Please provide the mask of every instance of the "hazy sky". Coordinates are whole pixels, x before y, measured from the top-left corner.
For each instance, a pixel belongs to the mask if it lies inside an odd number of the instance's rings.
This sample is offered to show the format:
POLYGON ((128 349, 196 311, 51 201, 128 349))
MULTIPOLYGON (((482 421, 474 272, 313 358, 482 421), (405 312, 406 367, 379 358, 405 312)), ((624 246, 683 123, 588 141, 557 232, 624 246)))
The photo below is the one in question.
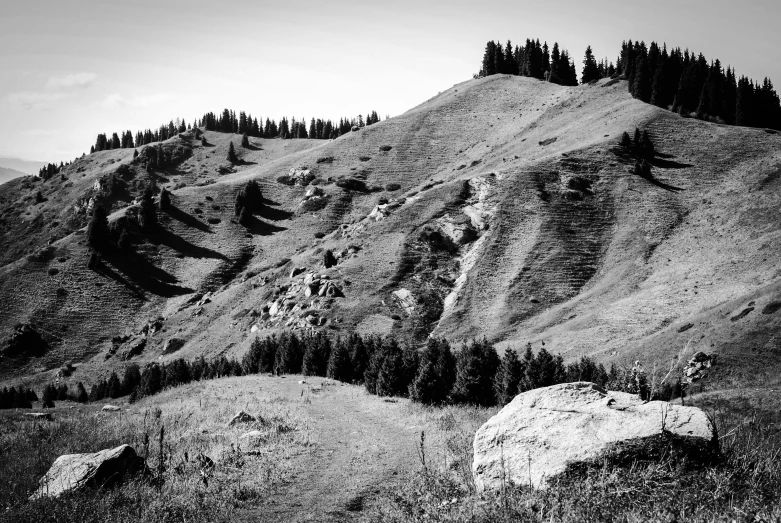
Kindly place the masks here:
POLYGON ((50 161, 68 160, 88 151, 97 133, 152 128, 179 116, 191 123, 196 116, 227 107, 277 119, 283 116, 337 118, 375 110, 382 116, 399 114, 477 72, 487 39, 521 44, 528 36, 559 43, 580 61, 586 46, 591 44, 597 56, 616 60, 622 39, 652 40, 689 48, 736 67, 738 73, 757 78, 768 76, 781 87, 781 30, 781 2, 777 0, 657 0, 642 2, 603 0, 565 0, 488 2, 443 0, 430 1, 260 0, 234 1, 63 0, 6 2, 0 16, 0 155, 50 161))

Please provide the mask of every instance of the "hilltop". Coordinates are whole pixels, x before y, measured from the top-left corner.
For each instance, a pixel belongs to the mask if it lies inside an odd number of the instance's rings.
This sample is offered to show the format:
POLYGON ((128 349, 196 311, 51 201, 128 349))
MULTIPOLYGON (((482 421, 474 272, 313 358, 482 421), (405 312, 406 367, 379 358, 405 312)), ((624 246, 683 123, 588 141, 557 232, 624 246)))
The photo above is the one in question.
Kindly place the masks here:
POLYGON ((631 98, 624 81, 608 80, 569 88, 518 76, 495 75, 459 84, 401 115, 329 141, 252 139, 249 148, 240 148, 241 136, 205 131, 206 146, 189 131, 162 144, 175 160, 163 170, 146 171, 133 156, 133 149, 102 151, 78 159, 48 181, 22 177, 1 186, 0 338, 8 339, 19 322, 32 324, 45 343, 39 353, 8 356, 0 363, 1 380, 16 381, 24 375, 36 383, 50 382, 65 361, 77 363, 75 378, 87 382, 125 364, 180 357, 241 355, 254 337, 290 329, 390 334, 418 343, 431 334, 457 341, 484 336, 501 347, 542 346, 569 359, 588 354, 601 362, 642 360, 666 365, 684 349, 718 353, 723 382, 762 383, 778 378, 777 331, 779 319, 779 185, 781 178, 781 136, 773 131, 721 125, 682 117, 631 98), (135 210, 140 191, 150 184, 172 190, 173 209, 158 213, 159 232, 135 236, 135 255, 105 255, 98 270, 89 269, 85 230, 91 200, 110 206, 112 222, 135 210), (651 179, 632 174, 634 161, 617 146, 623 133, 647 130, 657 150, 651 179), (248 228, 238 224, 233 212, 236 192, 249 180, 258 181, 265 201, 248 228), (304 278, 315 272, 335 290, 321 297, 307 296, 304 278), (173 337, 184 343, 173 355, 163 355, 164 342, 173 337), (225 160, 232 141, 241 159, 233 166, 225 160), (322 267, 326 249, 336 254, 335 267, 322 267))

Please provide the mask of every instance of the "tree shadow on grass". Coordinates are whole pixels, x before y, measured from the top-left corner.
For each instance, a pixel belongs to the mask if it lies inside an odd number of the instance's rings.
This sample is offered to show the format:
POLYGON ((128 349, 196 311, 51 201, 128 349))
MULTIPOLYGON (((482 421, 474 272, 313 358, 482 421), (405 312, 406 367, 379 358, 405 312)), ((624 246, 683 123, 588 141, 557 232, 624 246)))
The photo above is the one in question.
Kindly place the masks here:
POLYGON ((646 180, 652 184, 665 190, 672 192, 679 192, 685 189, 678 187, 668 184, 657 179, 652 176, 650 177, 641 176, 642 179, 646 180))
POLYGON ((658 153, 654 159, 650 161, 651 165, 659 168, 672 169, 683 169, 693 167, 693 165, 672 160, 666 159, 672 157, 669 155, 664 155, 664 157, 658 153))
POLYGON ((245 227, 250 234, 265 236, 274 234, 276 232, 287 230, 287 228, 277 226, 263 221, 253 216, 252 216, 249 223, 245 227))
POLYGON ((170 217, 189 226, 208 233, 213 233, 210 227, 195 217, 172 205, 170 208, 165 211, 170 217))
POLYGON ((180 236, 176 235, 169 231, 161 228, 158 232, 153 235, 150 239, 157 243, 164 245, 182 254, 187 257, 199 258, 227 259, 222 253, 208 248, 199 246, 189 242, 180 236))
POLYGON ((279 221, 289 219, 293 216, 293 213, 281 208, 274 207, 271 205, 279 205, 274 203, 269 200, 264 199, 263 204, 255 212, 255 214, 265 219, 273 221, 279 221))
POLYGON ((144 257, 136 253, 128 254, 113 253, 104 257, 105 261, 110 263, 121 275, 116 272, 104 262, 96 269, 101 273, 128 287, 133 292, 142 296, 144 291, 153 294, 164 297, 172 297, 192 293, 192 289, 175 285, 179 282, 173 275, 156 266, 144 257))

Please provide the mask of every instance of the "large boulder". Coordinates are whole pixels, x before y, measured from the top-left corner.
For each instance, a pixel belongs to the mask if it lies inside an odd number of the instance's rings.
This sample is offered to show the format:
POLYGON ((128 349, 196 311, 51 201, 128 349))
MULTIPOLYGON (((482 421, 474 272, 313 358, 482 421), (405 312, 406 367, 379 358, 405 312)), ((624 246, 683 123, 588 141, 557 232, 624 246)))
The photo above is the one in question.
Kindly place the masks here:
POLYGON ((532 390, 518 395, 496 415, 490 419, 477 431, 474 442, 473 476, 479 490, 500 490, 503 484, 528 485, 545 489, 548 481, 564 472, 573 464, 595 464, 612 455, 626 457, 626 452, 635 449, 639 452, 645 444, 661 436, 674 438, 685 451, 705 455, 713 449, 714 430, 705 413, 697 408, 674 405, 658 401, 644 402, 635 395, 619 392, 607 391, 594 383, 576 382, 532 390))
POLYGON ((94 453, 64 455, 57 458, 49 470, 40 481, 38 490, 30 498, 35 499, 42 497, 57 497, 66 492, 91 487, 107 487, 119 482, 129 475, 144 470, 144 462, 129 445, 122 445, 113 449, 108 449, 94 453))

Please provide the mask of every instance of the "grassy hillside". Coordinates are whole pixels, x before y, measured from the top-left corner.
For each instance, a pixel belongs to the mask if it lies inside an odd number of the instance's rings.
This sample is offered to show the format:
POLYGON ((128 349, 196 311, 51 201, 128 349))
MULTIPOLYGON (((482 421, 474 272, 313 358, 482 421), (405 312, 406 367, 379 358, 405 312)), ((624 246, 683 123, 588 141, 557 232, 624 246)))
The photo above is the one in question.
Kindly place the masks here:
POLYGON ((2 222, 0 284, 0 337, 9 337, 16 322, 33 323, 50 346, 44 356, 7 358, 0 365, 1 378, 11 381, 24 374, 36 383, 53 379, 59 365, 70 359, 80 364, 72 379, 88 381, 121 366, 128 347, 143 338, 147 344, 131 361, 243 353, 253 337, 285 329, 374 332, 420 341, 431 333, 457 341, 483 335, 503 346, 542 345, 569 358, 589 354, 602 361, 652 360, 664 366, 684 349, 719 353, 719 380, 772 384, 778 370, 776 333, 780 314, 767 306, 778 300, 779 180, 781 135, 690 120, 631 99, 623 82, 607 81, 576 87, 563 87, 525 78, 498 75, 459 84, 404 114, 334 140, 255 140, 249 149, 240 148, 240 136, 206 133, 206 147, 188 133, 168 141, 164 147, 181 151, 174 166, 149 173, 132 160, 132 150, 106 151, 83 157, 50 181, 19 179, 0 187, 2 222), (133 210, 140 188, 151 183, 173 190, 173 210, 158 213, 162 228, 156 233, 136 236, 136 255, 107 255, 98 271, 88 269, 84 230, 90 198, 111 206, 113 220, 133 210), (634 161, 616 146, 623 132, 647 129, 658 151, 651 180, 631 174, 634 161), (258 181, 266 201, 247 228, 234 222, 234 195, 248 179, 258 181), (310 273, 332 282, 339 292, 331 296, 306 296, 304 279, 310 273), (162 355, 164 342, 173 336, 186 342, 175 355, 162 355), (413 307, 403 308, 393 293, 405 288, 411 294, 413 307), (232 140, 242 161, 231 166, 225 159, 232 140), (336 267, 323 268, 325 249, 339 255, 336 267), (308 171, 307 184, 288 184, 308 171), (304 203, 313 187, 323 195, 304 203), (34 203, 39 189, 46 201, 34 203), (293 267, 305 271, 291 279, 293 267))

